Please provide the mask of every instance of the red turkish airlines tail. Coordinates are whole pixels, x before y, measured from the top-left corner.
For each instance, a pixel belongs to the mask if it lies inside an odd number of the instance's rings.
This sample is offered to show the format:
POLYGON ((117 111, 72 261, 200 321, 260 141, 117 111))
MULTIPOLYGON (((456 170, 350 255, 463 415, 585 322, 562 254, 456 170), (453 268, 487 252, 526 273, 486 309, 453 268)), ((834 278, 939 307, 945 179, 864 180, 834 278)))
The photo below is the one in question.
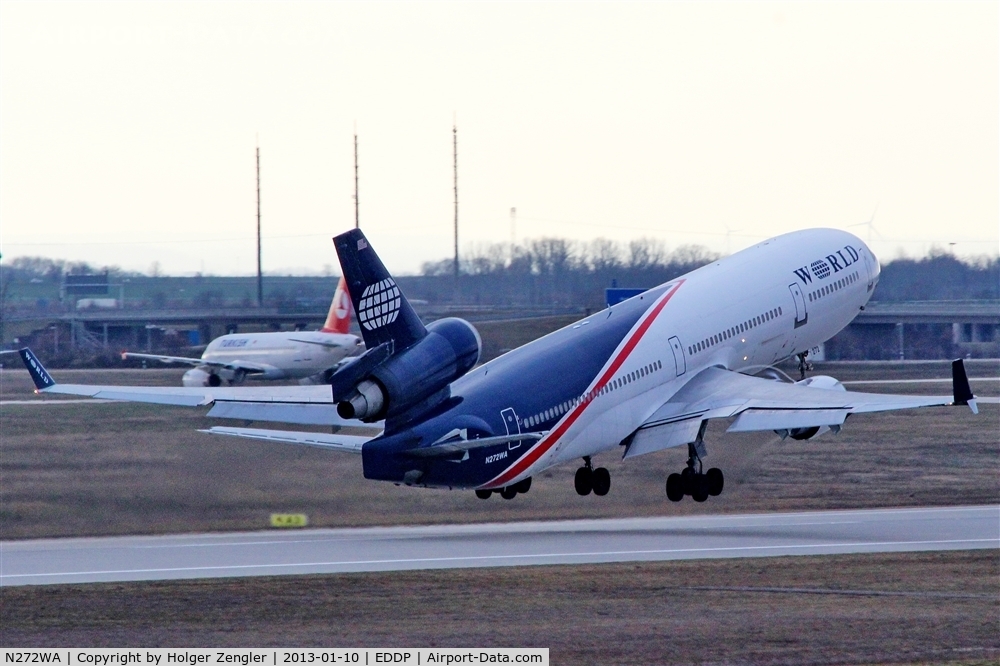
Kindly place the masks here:
POLYGON ((335 333, 348 333, 352 309, 351 298, 347 289, 344 277, 341 277, 338 283, 325 324, 320 332, 335 333))

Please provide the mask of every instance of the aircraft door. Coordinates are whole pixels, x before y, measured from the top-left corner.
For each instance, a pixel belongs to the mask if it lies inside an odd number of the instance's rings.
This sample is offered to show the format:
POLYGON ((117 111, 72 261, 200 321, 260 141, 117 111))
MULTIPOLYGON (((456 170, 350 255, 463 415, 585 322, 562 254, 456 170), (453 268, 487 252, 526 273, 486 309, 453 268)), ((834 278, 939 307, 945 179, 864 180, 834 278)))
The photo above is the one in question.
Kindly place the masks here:
POLYGON ((682 345, 677 336, 669 338, 670 347, 673 354, 675 365, 676 376, 682 376, 686 371, 686 361, 682 345))
POLYGON ((794 324, 794 328, 798 328, 808 322, 808 314, 806 308, 806 302, 801 287, 796 283, 792 283, 789 287, 794 303, 796 311, 794 324))
MULTIPOLYGON (((501 411, 501 415, 503 419, 507 434, 509 435, 521 433, 520 423, 513 408, 507 408, 501 411)), ((520 441, 508 443, 508 449, 510 450, 518 448, 522 445, 520 441)))

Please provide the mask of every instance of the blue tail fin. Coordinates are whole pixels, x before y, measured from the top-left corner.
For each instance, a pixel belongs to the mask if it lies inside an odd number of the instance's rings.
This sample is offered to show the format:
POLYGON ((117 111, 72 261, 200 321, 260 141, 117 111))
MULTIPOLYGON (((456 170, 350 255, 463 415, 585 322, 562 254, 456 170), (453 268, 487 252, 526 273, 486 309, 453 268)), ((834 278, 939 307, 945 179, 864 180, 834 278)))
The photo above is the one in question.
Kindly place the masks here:
POLYGON ((55 381, 51 377, 41 363, 29 348, 25 347, 18 351, 26 367, 37 390, 42 390, 55 385, 55 381))
POLYGON ((394 352, 398 352, 409 347, 426 336, 427 331, 370 245, 362 232, 357 228, 333 238, 334 242, 365 343, 368 350, 386 342, 392 342, 394 352))

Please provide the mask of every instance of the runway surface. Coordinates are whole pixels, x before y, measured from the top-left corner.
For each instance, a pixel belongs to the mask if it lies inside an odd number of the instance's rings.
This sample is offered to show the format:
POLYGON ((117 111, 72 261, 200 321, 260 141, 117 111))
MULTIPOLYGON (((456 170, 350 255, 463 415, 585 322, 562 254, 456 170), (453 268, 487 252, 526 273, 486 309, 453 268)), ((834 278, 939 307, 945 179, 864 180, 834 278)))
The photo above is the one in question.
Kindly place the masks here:
POLYGON ((120 537, 0 542, 0 586, 20 585, 426 569, 798 555, 1000 548, 1000 506, 897 509, 488 524, 287 531, 142 537, 120 537))

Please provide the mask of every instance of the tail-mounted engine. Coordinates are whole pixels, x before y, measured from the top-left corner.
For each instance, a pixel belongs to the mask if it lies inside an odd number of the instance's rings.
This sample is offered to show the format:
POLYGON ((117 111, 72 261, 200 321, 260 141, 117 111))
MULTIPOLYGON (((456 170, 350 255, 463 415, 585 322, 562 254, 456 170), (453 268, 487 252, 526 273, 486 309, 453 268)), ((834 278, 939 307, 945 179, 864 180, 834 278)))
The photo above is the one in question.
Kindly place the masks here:
POLYGON ((445 318, 427 325, 427 335, 403 351, 390 355, 365 374, 344 397, 334 396, 338 403, 337 412, 343 418, 355 418, 370 422, 401 414, 424 401, 429 407, 447 397, 447 387, 474 367, 480 358, 481 340, 477 331, 470 323, 458 318, 445 318))

